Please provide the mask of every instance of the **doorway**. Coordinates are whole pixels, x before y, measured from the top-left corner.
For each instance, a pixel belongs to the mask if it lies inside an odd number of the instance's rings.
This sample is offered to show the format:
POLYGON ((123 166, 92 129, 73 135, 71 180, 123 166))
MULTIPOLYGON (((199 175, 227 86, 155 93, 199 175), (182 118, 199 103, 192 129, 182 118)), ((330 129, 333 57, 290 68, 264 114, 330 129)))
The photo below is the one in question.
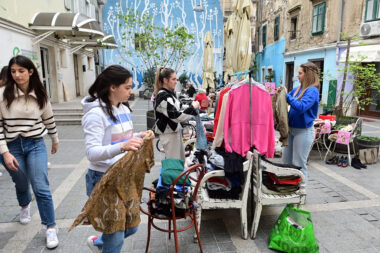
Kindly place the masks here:
POLYGON ((74 69, 75 81, 75 85, 76 95, 77 97, 80 96, 80 91, 79 78, 78 61, 78 57, 75 53, 74 55, 74 69))
POLYGON ((291 91, 293 88, 294 69, 294 62, 287 62, 286 65, 286 82, 285 84, 288 91, 291 91))
POLYGON ((40 50, 41 59, 42 71, 42 81, 49 98, 51 99, 51 94, 50 79, 49 58, 48 49, 43 47, 41 47, 40 50))
POLYGON ((316 65, 319 71, 320 81, 319 97, 319 101, 321 101, 323 88, 323 82, 324 66, 324 59, 312 59, 314 60, 309 60, 316 65))

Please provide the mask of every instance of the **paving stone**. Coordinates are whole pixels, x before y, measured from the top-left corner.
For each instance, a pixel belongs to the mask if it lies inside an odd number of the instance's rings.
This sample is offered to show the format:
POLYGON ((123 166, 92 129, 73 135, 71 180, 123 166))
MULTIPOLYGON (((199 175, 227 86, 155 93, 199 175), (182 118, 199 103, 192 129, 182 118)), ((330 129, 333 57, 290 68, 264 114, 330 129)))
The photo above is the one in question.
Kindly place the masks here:
POLYGON ((8 241, 10 239, 14 236, 16 232, 0 232, 0 251, 3 248, 8 241))
POLYGON ((235 251, 236 249, 236 248, 232 242, 228 243, 218 243, 218 246, 221 252, 226 252, 235 251))

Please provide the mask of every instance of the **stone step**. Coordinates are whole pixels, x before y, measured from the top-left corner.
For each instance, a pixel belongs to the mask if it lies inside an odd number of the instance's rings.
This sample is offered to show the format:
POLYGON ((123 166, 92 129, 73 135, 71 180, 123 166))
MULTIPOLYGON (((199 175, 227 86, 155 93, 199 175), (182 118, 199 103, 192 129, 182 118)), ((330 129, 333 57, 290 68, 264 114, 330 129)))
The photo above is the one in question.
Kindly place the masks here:
POLYGON ((64 118, 62 119, 58 118, 60 119, 55 119, 56 125, 81 125, 81 119, 64 118))
POLYGON ((54 112, 54 117, 56 120, 59 119, 79 119, 79 120, 83 117, 83 113, 69 112, 54 112))
POLYGON ((53 112, 56 113, 72 112, 75 113, 83 113, 83 109, 81 108, 54 108, 53 106, 53 112))

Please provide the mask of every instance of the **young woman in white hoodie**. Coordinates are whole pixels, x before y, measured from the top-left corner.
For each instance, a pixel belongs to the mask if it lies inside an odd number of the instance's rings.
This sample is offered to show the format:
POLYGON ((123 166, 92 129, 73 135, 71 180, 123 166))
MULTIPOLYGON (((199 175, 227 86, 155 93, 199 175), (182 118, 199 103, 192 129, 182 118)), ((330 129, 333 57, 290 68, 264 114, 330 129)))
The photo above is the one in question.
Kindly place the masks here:
MULTIPOLYGON (((94 83, 89 89, 89 95, 82 100, 83 109, 85 114, 82 119, 82 126, 85 134, 86 154, 90 164, 86 178, 86 186, 87 194, 89 197, 95 185, 101 178, 109 167, 121 158, 125 152, 132 150, 137 150, 142 146, 143 138, 148 132, 133 133, 133 126, 131 116, 131 111, 128 104, 128 100, 132 92, 132 75, 128 70, 118 65, 112 65, 105 69, 97 78, 94 83)), ((111 253, 120 252, 125 238, 135 233, 138 226, 132 228, 128 228, 124 231, 118 231, 112 234, 103 234, 99 237, 94 236, 90 236, 87 241, 88 245, 93 252, 104 252, 111 253)))

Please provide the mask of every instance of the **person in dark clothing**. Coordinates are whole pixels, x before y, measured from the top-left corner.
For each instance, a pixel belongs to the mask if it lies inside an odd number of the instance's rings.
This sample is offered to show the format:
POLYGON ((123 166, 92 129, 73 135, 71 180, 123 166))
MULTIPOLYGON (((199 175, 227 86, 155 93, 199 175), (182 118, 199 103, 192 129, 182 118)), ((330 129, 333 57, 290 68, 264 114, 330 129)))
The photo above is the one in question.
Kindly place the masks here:
POLYGON ((189 97, 193 97, 196 92, 195 88, 194 88, 192 83, 188 83, 187 86, 188 84, 188 88, 186 92, 187 93, 189 97))

